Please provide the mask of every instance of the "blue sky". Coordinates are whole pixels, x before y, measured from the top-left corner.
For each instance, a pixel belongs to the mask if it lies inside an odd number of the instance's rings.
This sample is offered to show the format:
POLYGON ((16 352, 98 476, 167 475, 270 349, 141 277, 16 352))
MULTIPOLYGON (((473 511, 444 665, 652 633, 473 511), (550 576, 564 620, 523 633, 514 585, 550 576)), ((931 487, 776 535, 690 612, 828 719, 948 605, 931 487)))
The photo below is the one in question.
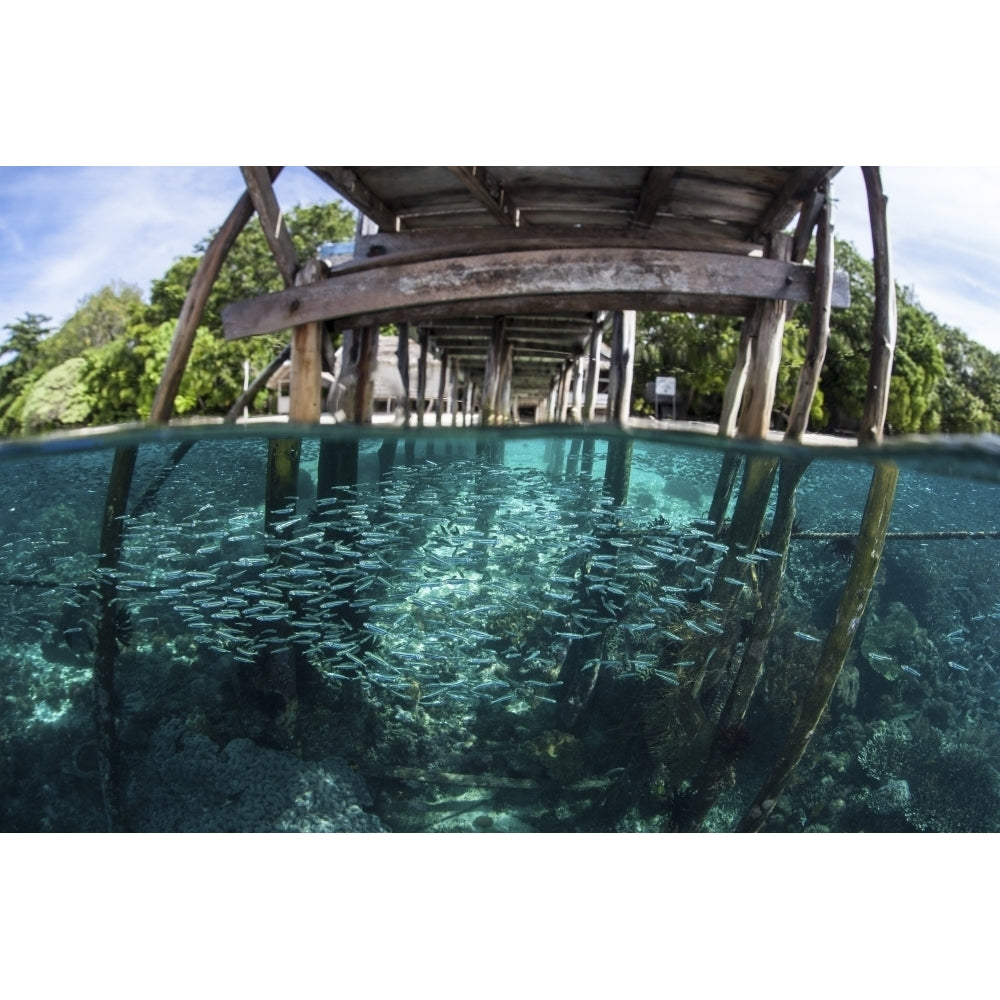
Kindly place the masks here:
MULTIPOLYGON (((30 312, 46 314, 58 325, 70 316, 82 300, 112 280, 134 283, 148 296, 150 282, 221 223, 244 187, 238 167, 64 167, 0 167, 0 327, 30 312)), ((893 257, 897 281, 914 288, 920 303, 945 321, 1000 353, 1000 167, 883 167, 883 180, 888 194, 893 257)), ((853 242, 863 254, 871 251, 864 187, 859 167, 845 167, 835 181, 837 235, 853 242)), ((330 190, 303 167, 287 167, 275 183, 279 201, 285 207, 329 198, 330 190)))

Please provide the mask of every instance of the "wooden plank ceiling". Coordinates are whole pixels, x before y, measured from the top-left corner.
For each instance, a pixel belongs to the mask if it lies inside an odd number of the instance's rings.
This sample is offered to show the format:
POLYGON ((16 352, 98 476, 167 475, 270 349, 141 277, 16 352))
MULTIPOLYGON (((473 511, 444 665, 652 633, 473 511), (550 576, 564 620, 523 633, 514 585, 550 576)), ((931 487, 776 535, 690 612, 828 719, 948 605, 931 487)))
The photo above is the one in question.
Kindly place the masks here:
MULTIPOLYGON (((630 307, 746 316, 758 296, 808 300, 812 270, 801 265, 811 228, 809 216, 817 187, 837 173, 840 167, 516 167, 352 167, 312 166, 311 170, 370 219, 356 241, 354 260, 337 268, 326 282, 232 305, 224 314, 227 337, 246 336, 322 315, 340 328, 406 320, 428 331, 433 348, 458 359, 463 370, 475 378, 481 374, 495 315, 507 316, 507 336, 514 344, 514 392, 543 390, 567 359, 584 353, 591 326, 600 310, 630 307), (770 235, 787 227, 805 205, 792 264, 759 259, 770 235), (676 264, 679 252, 696 254, 701 282, 676 264), (426 294, 427 274, 433 273, 434 294, 426 294)), ((842 305, 847 291, 842 281, 834 296, 842 305)))

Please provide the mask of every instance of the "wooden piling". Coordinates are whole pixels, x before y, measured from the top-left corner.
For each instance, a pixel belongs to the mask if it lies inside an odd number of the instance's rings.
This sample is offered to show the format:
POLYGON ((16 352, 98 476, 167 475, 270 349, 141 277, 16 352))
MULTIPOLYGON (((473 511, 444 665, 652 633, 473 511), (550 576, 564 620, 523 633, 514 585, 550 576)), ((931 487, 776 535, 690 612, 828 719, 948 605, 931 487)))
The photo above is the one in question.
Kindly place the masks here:
POLYGON ((798 713, 779 755, 761 788, 741 819, 737 829, 741 832, 754 832, 763 827, 793 771, 806 751, 829 701, 863 616, 875 579, 887 533, 899 472, 895 463, 881 462, 875 466, 860 528, 856 550, 832 628, 827 636, 809 687, 802 696, 798 713))
POLYGON ((874 253, 875 307, 872 336, 872 346, 866 395, 858 438, 860 445, 881 443, 884 431, 897 330, 897 315, 895 289, 892 273, 886 208, 887 200, 882 187, 879 167, 862 167, 867 192, 874 253))

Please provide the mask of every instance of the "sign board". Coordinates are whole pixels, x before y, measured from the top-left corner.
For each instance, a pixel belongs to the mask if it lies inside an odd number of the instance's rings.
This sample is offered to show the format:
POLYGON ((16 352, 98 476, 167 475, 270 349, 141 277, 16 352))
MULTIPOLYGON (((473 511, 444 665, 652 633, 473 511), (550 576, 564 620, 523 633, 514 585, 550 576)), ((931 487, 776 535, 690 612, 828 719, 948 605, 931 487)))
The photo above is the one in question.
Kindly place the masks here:
POLYGON ((676 397, 676 377, 657 376, 655 380, 655 393, 657 397, 676 397))

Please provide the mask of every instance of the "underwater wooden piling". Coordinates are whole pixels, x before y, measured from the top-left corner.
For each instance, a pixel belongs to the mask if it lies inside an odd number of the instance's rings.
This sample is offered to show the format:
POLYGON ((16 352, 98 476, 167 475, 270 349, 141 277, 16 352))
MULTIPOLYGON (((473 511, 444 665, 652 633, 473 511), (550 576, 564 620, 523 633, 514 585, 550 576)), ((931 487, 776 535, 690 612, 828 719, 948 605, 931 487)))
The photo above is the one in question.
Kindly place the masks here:
POLYGON ((93 675, 94 697, 94 712, 101 790, 109 831, 118 832, 127 828, 116 717, 115 667, 119 646, 118 639, 125 613, 117 606, 117 588, 114 575, 120 560, 125 529, 125 514, 138 451, 135 446, 115 450, 102 519, 99 592, 101 611, 97 626, 93 675))
POLYGON ((817 668, 808 688, 803 694, 799 709, 782 749, 760 789, 738 824, 737 830, 741 832, 758 831, 763 827, 795 768, 808 748, 838 680, 855 634, 860 626, 874 582, 887 534, 899 472, 898 465, 880 461, 875 467, 858 536, 858 543, 833 624, 824 643, 817 668))
POLYGON ((761 565, 760 606, 754 616, 737 671, 716 726, 706 759, 699 774, 692 783, 692 792, 686 799, 682 816, 677 817, 678 828, 694 832, 700 829, 709 811, 721 793, 734 779, 732 772, 733 760, 729 750, 733 733, 743 726, 755 692, 764 670, 764 658, 777 613, 795 515, 794 499, 798 485, 809 464, 807 460, 784 458, 779 465, 777 499, 774 520, 767 539, 767 547, 781 554, 779 558, 761 565))

